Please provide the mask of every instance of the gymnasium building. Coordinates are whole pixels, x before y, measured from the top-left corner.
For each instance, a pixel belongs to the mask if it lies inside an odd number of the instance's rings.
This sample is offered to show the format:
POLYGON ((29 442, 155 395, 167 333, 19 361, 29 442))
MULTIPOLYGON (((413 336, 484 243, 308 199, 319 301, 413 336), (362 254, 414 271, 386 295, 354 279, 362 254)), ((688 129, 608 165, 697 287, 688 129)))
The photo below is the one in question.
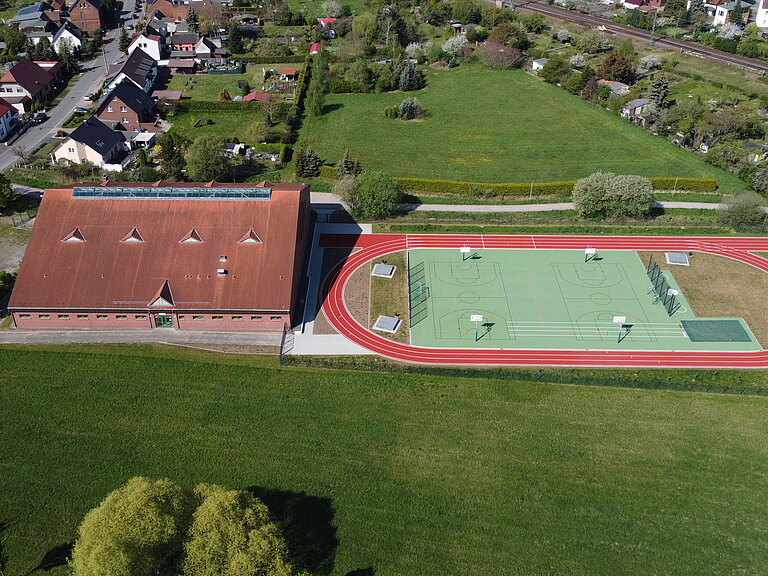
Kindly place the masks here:
POLYGON ((24 329, 159 329, 163 328, 241 331, 283 331, 300 318, 299 298, 310 235, 311 212, 309 186, 302 184, 272 184, 266 181, 256 184, 192 183, 119 183, 107 182, 46 190, 9 304, 15 326, 24 329))

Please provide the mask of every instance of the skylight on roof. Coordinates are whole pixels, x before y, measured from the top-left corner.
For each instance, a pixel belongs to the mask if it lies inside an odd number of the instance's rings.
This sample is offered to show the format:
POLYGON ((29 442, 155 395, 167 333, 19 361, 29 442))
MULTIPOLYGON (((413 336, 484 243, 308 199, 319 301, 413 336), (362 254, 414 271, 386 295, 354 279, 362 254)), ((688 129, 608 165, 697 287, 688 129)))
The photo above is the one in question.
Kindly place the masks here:
POLYGON ((169 187, 119 187, 115 186, 103 187, 73 187, 72 198, 99 198, 122 199, 169 199, 192 200, 270 200, 272 189, 263 187, 243 188, 181 187, 177 188, 169 187))
POLYGON ((140 243, 144 242, 144 240, 138 229, 134 227, 131 232, 124 237, 120 242, 129 243, 140 243))
POLYGON ((63 238, 62 237, 62 242, 66 242, 70 243, 77 242, 85 242, 86 240, 82 232, 78 226, 69 234, 63 238))
POLYGON ((252 228, 237 242, 240 243, 246 243, 261 244, 262 241, 252 228))

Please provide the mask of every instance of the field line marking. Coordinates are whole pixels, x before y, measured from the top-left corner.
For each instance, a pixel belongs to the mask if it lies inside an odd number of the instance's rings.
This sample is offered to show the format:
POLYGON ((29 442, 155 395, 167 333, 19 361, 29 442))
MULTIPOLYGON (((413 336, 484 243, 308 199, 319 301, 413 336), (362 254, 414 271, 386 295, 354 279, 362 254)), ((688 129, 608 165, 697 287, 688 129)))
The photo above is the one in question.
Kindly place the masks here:
POLYGON ((535 238, 534 236, 531 236, 531 238, 534 250, 535 249, 537 249, 536 245, 535 238))

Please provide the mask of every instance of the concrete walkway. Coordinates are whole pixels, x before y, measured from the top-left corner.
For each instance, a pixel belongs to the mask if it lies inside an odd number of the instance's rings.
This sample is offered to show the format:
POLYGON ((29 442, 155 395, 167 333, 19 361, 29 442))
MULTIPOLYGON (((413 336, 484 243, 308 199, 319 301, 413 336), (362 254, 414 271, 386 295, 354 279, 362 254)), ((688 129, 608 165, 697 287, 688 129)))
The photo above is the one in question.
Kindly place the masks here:
MULTIPOLYGON (((574 203, 549 203, 547 204, 526 204, 504 205, 454 205, 432 204, 400 204, 401 208, 407 211, 430 211, 476 213, 513 213, 575 210, 574 203)), ((701 209, 716 210, 722 207, 722 204, 715 203, 680 202, 672 201, 654 202, 654 207, 673 208, 701 209)))
POLYGON ((235 332, 178 330, 174 329, 97 331, 91 330, 14 330, 0 330, 0 344, 64 344, 85 343, 89 344, 132 343, 164 343, 195 346, 204 345, 280 346, 282 334, 235 332))

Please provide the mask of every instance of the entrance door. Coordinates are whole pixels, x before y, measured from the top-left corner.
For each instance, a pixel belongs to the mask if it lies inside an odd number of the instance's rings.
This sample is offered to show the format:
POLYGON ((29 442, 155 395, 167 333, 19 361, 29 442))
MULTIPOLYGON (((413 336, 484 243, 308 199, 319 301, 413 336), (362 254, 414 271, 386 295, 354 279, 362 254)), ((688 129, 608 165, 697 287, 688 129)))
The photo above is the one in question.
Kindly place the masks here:
POLYGON ((161 316, 157 315, 159 316, 155 316, 155 328, 173 328, 173 316, 161 316))

